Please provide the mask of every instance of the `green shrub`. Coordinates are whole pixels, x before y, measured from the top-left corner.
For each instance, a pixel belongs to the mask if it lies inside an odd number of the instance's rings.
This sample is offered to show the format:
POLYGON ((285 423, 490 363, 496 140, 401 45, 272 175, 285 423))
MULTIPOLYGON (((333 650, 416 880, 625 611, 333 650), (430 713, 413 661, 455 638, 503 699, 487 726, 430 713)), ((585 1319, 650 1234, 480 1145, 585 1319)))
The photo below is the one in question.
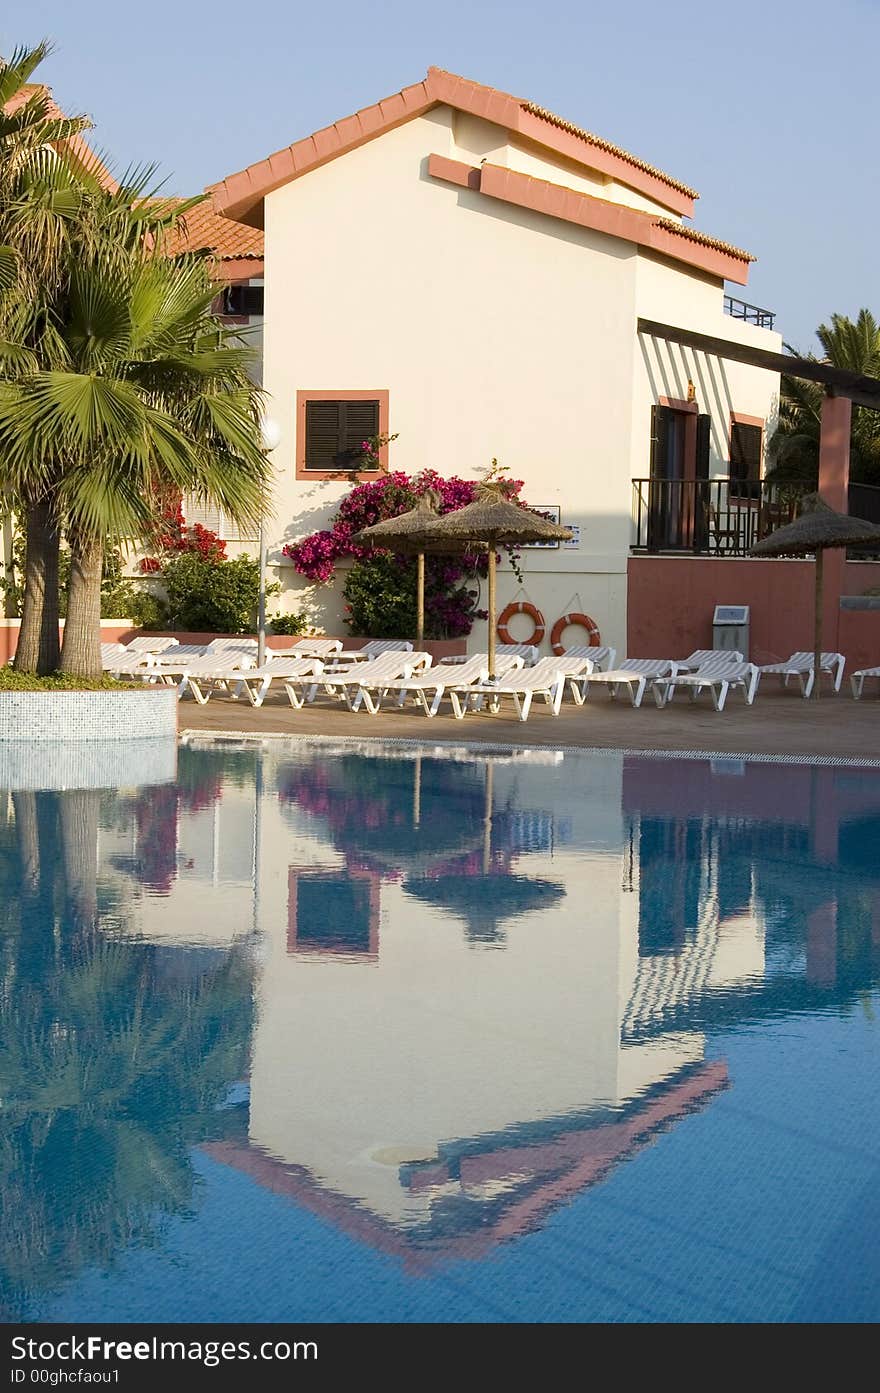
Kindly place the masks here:
POLYGON ((348 574, 343 592, 346 603, 346 621, 353 633, 371 638, 405 638, 415 633, 417 614, 417 589, 415 568, 401 563, 400 559, 386 553, 369 557, 355 563, 348 574))
POLYGON ((309 621, 305 616, 291 613, 273 615, 270 620, 271 631, 273 635, 300 635, 305 633, 309 626, 309 621))
POLYGON ((245 554, 230 560, 212 560, 191 552, 174 556, 162 566, 162 579, 167 592, 170 627, 183 630, 235 634, 252 631, 259 597, 259 562, 245 554))
MULTIPOLYGON (((348 574, 343 592, 346 603, 345 621, 353 633, 370 638, 413 638, 417 625, 417 570, 415 557, 378 553, 353 563, 348 574)), ((425 596, 425 637, 431 639, 455 638, 469 633, 474 617, 482 613, 474 608, 479 593, 456 578, 457 558, 449 566, 449 558, 428 556, 426 560, 425 596)))
POLYGON ((9 664, 0 666, 0 691, 22 692, 26 691, 101 690, 121 689, 134 684, 121 682, 106 674, 99 678, 91 679, 60 672, 40 677, 30 673, 19 673, 9 664))
POLYGON ((167 629, 169 620, 169 607, 163 600, 150 591, 132 586, 131 593, 118 617, 128 618, 134 626, 148 631, 167 629))

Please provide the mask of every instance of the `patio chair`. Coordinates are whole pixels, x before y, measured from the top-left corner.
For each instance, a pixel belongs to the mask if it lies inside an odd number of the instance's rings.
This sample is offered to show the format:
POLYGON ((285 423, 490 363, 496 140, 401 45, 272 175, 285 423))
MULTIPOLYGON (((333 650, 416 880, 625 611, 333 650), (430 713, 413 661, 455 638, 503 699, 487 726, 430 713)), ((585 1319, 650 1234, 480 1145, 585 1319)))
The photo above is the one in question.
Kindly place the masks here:
MULTIPOLYGON (((815 675, 815 653, 804 651, 797 651, 785 662, 760 666, 759 671, 762 678, 766 675, 779 675, 784 688, 788 686, 791 678, 797 678, 802 694, 806 698, 811 696, 815 675)), ((834 692, 840 693, 845 667, 845 656, 837 652, 821 652, 820 657, 820 672, 832 677, 834 692)))
POLYGON ((396 679, 407 679, 415 669, 430 667, 432 658, 428 653, 397 650, 383 653, 366 663, 344 670, 325 669, 316 679, 300 678, 285 681, 285 690, 292 706, 299 710, 305 702, 313 702, 319 687, 329 695, 341 696, 351 710, 358 710, 364 699, 364 690, 386 685, 396 679))
POLYGON ((696 700, 703 689, 709 689, 716 712, 723 711, 729 690, 737 688, 742 690, 747 705, 753 705, 761 674, 755 664, 747 663, 731 663, 718 660, 720 655, 715 654, 716 661, 707 661, 694 673, 679 673, 654 679, 652 684, 656 705, 661 709, 667 706, 677 687, 684 687, 689 690, 692 701, 696 700))
POLYGON ((485 700, 492 712, 497 711, 501 697, 508 696, 512 698, 520 720, 524 722, 528 719, 533 699, 541 696, 555 717, 559 715, 567 676, 560 665, 564 660, 554 657, 541 659, 535 666, 519 670, 495 681, 448 689, 456 719, 462 719, 468 711, 479 709, 473 702, 485 700))
POLYGON ((187 688, 199 704, 206 705, 213 693, 224 692, 234 700, 238 699, 243 691, 252 706, 260 708, 271 688, 273 681, 303 677, 317 677, 323 672, 323 664, 319 658, 281 656, 273 658, 262 666, 243 667, 233 662, 208 660, 185 673, 181 686, 181 693, 187 688))
POLYGON ((858 700, 862 697, 865 679, 872 678, 880 679, 880 666, 858 670, 852 674, 851 679, 852 692, 854 699, 858 700))
POLYGON ((589 674, 581 685, 580 697, 573 691, 576 701, 581 705, 589 694, 589 689, 595 684, 607 685, 610 699, 616 699, 621 687, 627 688, 632 707, 640 707, 647 685, 655 679, 675 675, 679 669, 675 661, 652 659, 624 659, 617 667, 604 671, 595 671, 589 674))
MULTIPOLYGON (((472 684, 484 683, 488 676, 488 654, 480 653, 469 656, 463 664, 454 666, 439 664, 421 673, 413 673, 408 677, 364 690, 363 701, 372 715, 377 713, 385 696, 391 692, 396 693, 398 707, 403 707, 410 694, 429 718, 436 715, 448 688, 454 684, 457 689, 472 684)), ((523 666, 523 659, 515 655, 503 655, 496 659, 496 669, 499 675, 506 675, 523 666)))

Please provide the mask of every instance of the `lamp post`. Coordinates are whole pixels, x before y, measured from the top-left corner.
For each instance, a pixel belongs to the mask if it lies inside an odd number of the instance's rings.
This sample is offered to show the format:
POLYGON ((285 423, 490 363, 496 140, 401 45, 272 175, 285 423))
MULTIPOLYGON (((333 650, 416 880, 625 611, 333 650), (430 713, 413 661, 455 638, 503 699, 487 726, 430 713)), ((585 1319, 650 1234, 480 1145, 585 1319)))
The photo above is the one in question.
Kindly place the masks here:
MULTIPOLYGON (((266 585, 267 559, 265 514, 261 512, 259 531, 259 588, 258 611, 258 651, 257 658, 258 666, 262 667, 265 661, 266 641, 266 585)), ((261 421, 261 450, 266 457, 279 446, 281 439, 281 429, 277 422, 268 416, 264 416, 261 421)))

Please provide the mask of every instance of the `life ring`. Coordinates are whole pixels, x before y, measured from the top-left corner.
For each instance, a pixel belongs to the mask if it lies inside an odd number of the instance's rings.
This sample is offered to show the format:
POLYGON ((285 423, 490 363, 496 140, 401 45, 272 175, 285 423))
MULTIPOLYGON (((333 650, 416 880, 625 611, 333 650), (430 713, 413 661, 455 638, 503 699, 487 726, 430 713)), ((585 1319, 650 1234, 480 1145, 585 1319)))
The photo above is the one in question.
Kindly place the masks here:
POLYGON ((561 641, 561 636, 568 625, 583 627, 589 634, 589 646, 599 646, 601 642, 600 632, 595 622, 589 615, 579 612, 573 612, 562 616, 556 621, 551 632, 551 642, 553 653, 557 656, 561 656, 567 651, 561 641))
POLYGON ((544 616, 536 606, 526 601, 509 603, 499 617, 497 625, 497 635, 501 642, 507 644, 525 643, 536 646, 540 644, 545 634, 545 623, 544 616), (511 618, 518 613, 527 614, 532 620, 534 624, 534 632, 526 640, 517 640, 512 637, 507 626, 511 618))

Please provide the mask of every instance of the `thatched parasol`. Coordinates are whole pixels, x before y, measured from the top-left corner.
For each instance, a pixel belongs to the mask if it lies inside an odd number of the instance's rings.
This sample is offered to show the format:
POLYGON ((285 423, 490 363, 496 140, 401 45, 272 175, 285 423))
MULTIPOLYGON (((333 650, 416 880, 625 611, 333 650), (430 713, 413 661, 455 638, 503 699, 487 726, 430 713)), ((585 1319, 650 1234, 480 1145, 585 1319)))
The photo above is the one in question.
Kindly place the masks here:
POLYGON ((375 524, 358 532, 351 538, 354 543, 417 557, 417 642, 421 644, 424 634, 425 555, 475 553, 484 551, 485 547, 478 544, 465 544, 451 540, 432 540, 426 533, 427 528, 438 521, 439 493, 428 489, 418 500, 414 508, 402 514, 375 524))
POLYGON ((453 540, 461 544, 484 542, 488 545, 488 599, 489 621, 488 648, 490 681, 495 675, 496 584, 496 560, 495 549, 498 544, 521 544, 544 541, 571 540, 571 532, 506 497, 501 485, 493 482, 481 484, 476 501, 462 508, 446 514, 430 525, 425 534, 429 541, 453 540))
POLYGON ((815 555, 814 671, 812 696, 818 700, 820 694, 820 680, 823 608, 823 558, 825 549, 840 548, 880 541, 880 527, 865 520, 836 512, 816 493, 803 498, 801 514, 791 523, 778 529, 750 549, 753 556, 815 555))

